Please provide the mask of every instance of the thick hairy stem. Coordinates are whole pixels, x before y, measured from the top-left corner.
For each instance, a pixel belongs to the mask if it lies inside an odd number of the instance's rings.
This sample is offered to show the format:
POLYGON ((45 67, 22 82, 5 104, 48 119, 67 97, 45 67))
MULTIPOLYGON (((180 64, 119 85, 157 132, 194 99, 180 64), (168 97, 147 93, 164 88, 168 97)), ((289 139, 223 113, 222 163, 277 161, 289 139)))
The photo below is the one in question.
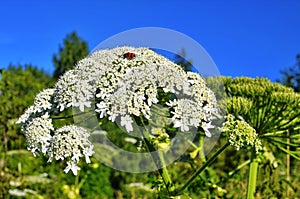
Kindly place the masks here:
POLYGON ((247 193, 247 199, 254 199, 256 190, 257 170, 258 172, 258 158, 257 158, 255 150, 253 148, 251 156, 251 160, 249 174, 248 182, 247 193))

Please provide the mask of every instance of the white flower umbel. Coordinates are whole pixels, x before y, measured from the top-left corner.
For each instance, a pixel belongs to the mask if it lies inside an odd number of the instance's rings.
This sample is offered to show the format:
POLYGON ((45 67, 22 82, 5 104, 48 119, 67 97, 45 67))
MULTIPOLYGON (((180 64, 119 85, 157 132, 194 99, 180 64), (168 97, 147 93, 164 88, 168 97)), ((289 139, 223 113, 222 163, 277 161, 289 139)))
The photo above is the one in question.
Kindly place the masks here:
POLYGON ((53 158, 56 160, 62 160, 66 159, 68 165, 65 170, 66 173, 71 169, 75 176, 80 168, 76 165, 81 157, 85 157, 86 162, 90 164, 90 157, 93 153, 93 147, 92 143, 88 139, 90 134, 83 128, 71 125, 73 126, 65 126, 56 130, 51 140, 51 150, 48 155, 50 156, 49 161, 51 162, 53 158))
POLYGON ((86 110, 94 111, 99 119, 106 118, 112 122, 118 122, 129 133, 134 131, 136 119, 141 118, 150 120, 154 117, 153 108, 161 106, 166 108, 172 126, 182 132, 186 132, 194 128, 201 127, 207 136, 212 135, 209 131, 213 117, 218 111, 217 103, 214 95, 199 74, 191 72, 186 72, 178 65, 147 48, 119 47, 117 48, 97 51, 78 62, 74 69, 66 72, 51 89, 46 89, 36 96, 34 104, 25 111, 18 121, 27 140, 29 149, 35 154, 42 153, 50 157, 49 161, 56 160, 67 160, 66 172, 70 170, 75 174, 79 168, 77 164, 82 157, 89 163, 89 158, 93 153, 93 146, 88 140, 90 132, 78 126, 72 125, 64 126, 58 123, 51 124, 53 120, 66 115, 72 107, 84 114, 86 110), (126 56, 127 53, 133 53, 133 57, 126 56), (162 96, 167 96, 164 100, 162 96))
POLYGON ((23 129, 27 142, 27 149, 31 151, 35 156, 42 152, 43 154, 47 154, 49 149, 51 137, 51 131, 55 129, 54 128, 52 124, 52 120, 47 113, 40 117, 34 118, 30 121, 28 123, 23 129))
POLYGON ((52 96, 54 95, 55 89, 46 89, 44 90, 38 94, 36 96, 34 100, 34 104, 28 108, 25 112, 19 119, 17 122, 19 124, 24 124, 30 120, 30 118, 34 118, 35 116, 33 115, 41 113, 40 115, 41 115, 49 110, 51 110, 53 104, 52 103, 52 96))
POLYGON ((34 102, 34 106, 41 112, 45 110, 51 109, 52 106, 51 99, 55 91, 55 89, 46 89, 36 95, 34 102))

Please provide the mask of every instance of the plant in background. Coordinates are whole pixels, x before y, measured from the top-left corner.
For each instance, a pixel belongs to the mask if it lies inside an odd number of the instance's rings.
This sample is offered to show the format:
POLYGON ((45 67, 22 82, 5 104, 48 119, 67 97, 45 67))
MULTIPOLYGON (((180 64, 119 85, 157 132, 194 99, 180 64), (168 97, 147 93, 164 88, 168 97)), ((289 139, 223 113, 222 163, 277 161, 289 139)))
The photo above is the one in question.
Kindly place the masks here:
POLYGON ((224 78, 226 92, 228 96, 227 105, 227 112, 232 115, 238 120, 234 122, 230 116, 228 123, 237 123, 246 122, 249 124, 243 124, 248 133, 245 134, 235 133, 237 128, 231 128, 225 123, 225 130, 230 132, 229 139, 240 137, 235 143, 237 144, 236 148, 239 149, 239 140, 246 140, 252 147, 247 194, 247 198, 254 198, 256 191, 256 182, 258 167, 262 157, 266 159, 269 159, 271 164, 276 164, 273 157, 278 155, 270 156, 271 152, 276 150, 285 153, 298 160, 300 160, 299 151, 300 144, 299 139, 300 109, 300 95, 294 92, 293 89, 283 86, 277 83, 271 83, 268 79, 262 78, 252 78, 242 77, 231 80, 231 78, 224 78), (259 149, 263 149, 259 153, 257 153, 259 149), (247 134, 247 137, 243 136, 247 134))
POLYGON ((60 44, 59 48, 59 52, 53 55, 53 58, 52 58, 54 66, 55 66, 55 70, 53 74, 53 78, 57 79, 63 74, 67 71, 73 69, 75 64, 80 60, 87 56, 89 53, 88 45, 86 41, 82 40, 75 31, 72 32, 68 34, 65 36, 62 47, 60 44))
MULTIPOLYGON (((116 123, 118 128, 142 141, 138 149, 150 152, 159 151, 158 159, 152 157, 159 170, 168 194, 173 195, 181 193, 186 187, 177 192, 171 180, 167 170, 165 161, 167 153, 173 145, 180 144, 171 140, 179 134, 183 136, 195 132, 202 132, 201 136, 211 137, 210 129, 214 128, 213 121, 220 113, 214 94, 206 85, 205 81, 197 73, 186 72, 178 65, 146 48, 121 47, 113 49, 96 51, 90 56, 78 62, 74 69, 66 72, 57 82, 53 88, 46 89, 37 95, 32 106, 28 108, 18 121, 27 140, 28 148, 34 155, 42 154, 48 157, 50 162, 54 160, 62 160, 66 162, 65 172, 72 171, 75 176, 80 168, 78 164, 80 159, 84 159, 88 164, 94 152, 94 146, 89 139, 90 134, 105 122, 116 123), (97 126, 90 125, 87 119, 92 113, 98 118, 97 126), (81 118, 79 122, 77 118, 81 118)), ((213 159, 207 161, 209 165, 213 159)), ((225 146, 216 155, 226 148, 225 146)), ((193 179, 187 182, 191 183, 193 179)))
POLYGON ((224 123, 223 130, 226 133, 229 140, 230 145, 231 145, 237 150, 250 146, 251 148, 255 148, 254 149, 257 154, 262 148, 262 145, 254 128, 252 128, 249 124, 244 121, 242 121, 234 119, 233 115, 229 114, 227 117, 227 121, 224 123))

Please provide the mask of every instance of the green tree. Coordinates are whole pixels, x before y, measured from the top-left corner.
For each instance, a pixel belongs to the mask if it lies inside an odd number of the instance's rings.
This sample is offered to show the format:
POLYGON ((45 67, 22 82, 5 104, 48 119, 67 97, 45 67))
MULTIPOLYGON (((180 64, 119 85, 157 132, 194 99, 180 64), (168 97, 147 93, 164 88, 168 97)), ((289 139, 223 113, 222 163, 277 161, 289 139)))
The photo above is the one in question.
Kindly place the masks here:
POLYGON ((52 85, 52 79, 49 75, 42 71, 31 65, 20 66, 16 66, 10 65, 7 69, 2 71, 2 77, 0 81, 0 113, 1 111, 0 120, 0 126, 2 141, 0 148, 5 151, 13 146, 8 146, 9 142, 7 135, 3 136, 8 133, 11 136, 15 136, 15 131, 10 132, 9 130, 15 126, 14 122, 23 112, 25 108, 32 103, 35 95, 44 88, 52 85))
POLYGON ((300 55, 299 53, 296 57, 297 61, 295 62, 297 63, 292 66, 284 70, 283 70, 279 72, 283 75, 282 76, 281 80, 276 80, 279 82, 289 87, 293 87, 296 92, 300 92, 300 55))
POLYGON ((76 63, 80 60, 88 55, 89 51, 87 42, 86 42, 79 37, 75 31, 73 31, 73 32, 67 35, 63 42, 63 46, 61 46, 60 45, 58 54, 53 55, 53 61, 55 68, 55 70, 53 76, 56 79, 58 79, 60 75, 61 75, 68 70, 73 69, 76 63))

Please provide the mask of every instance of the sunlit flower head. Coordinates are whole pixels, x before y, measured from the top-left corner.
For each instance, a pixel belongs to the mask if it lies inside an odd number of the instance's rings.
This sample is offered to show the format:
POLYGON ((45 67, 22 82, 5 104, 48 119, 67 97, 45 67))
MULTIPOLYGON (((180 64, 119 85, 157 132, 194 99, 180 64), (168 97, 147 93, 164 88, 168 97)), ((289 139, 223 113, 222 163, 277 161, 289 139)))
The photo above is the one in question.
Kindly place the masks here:
POLYGON ((166 58, 147 48, 119 47, 117 48, 97 51, 78 62, 74 69, 66 72, 57 82, 53 88, 44 90, 36 96, 34 104, 26 110, 24 114, 20 117, 18 122, 22 127, 31 151, 36 154, 41 152, 45 155, 49 156, 49 160, 67 160, 66 172, 72 170, 75 175, 79 169, 77 164, 81 158, 85 158, 86 162, 90 162, 89 158, 93 153, 93 144, 87 140, 91 132, 87 129, 74 125, 61 126, 53 123, 55 116, 60 115, 73 108, 83 113, 88 110, 93 110, 99 119, 106 118, 112 122, 117 122, 129 134, 135 130, 136 117, 151 121, 153 117, 153 106, 159 105, 165 108, 169 114, 168 119, 171 123, 173 128, 177 128, 179 133, 189 131, 193 128, 202 128, 207 136, 212 136, 209 129, 213 128, 212 121, 218 112, 217 102, 213 93, 199 74, 192 72, 186 72, 179 66, 166 58))

